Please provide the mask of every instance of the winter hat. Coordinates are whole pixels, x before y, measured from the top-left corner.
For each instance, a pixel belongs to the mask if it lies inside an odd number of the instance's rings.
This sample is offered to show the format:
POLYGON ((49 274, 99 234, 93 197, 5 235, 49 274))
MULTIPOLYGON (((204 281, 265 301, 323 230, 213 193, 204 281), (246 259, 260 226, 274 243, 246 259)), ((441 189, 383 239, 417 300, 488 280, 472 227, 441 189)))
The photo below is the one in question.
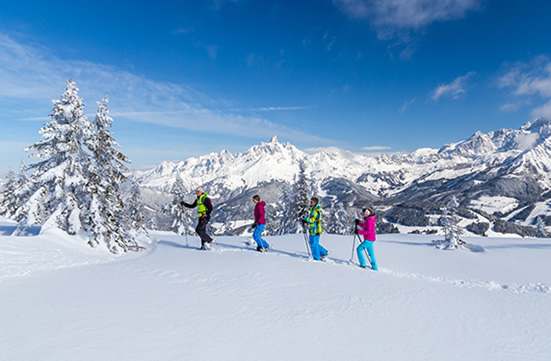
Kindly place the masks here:
POLYGON ((369 215, 372 215, 374 213, 373 210, 367 207, 363 209, 362 212, 365 213, 369 212, 368 216, 369 215))
POLYGON ((198 192, 204 192, 204 188, 202 186, 198 186, 195 191, 198 192))

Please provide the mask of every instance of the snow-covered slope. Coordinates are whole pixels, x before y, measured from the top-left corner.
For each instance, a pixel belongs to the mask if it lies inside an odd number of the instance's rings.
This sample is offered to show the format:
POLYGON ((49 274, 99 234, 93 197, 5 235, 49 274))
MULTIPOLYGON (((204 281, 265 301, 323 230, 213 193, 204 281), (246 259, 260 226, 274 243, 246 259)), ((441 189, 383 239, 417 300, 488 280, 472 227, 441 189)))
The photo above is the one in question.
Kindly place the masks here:
MULTIPOLYGON (((262 254, 243 244, 247 237, 218 237, 214 252, 196 251, 199 239, 189 236, 190 246, 186 246, 186 239, 170 233, 155 232, 147 251, 118 257, 77 244, 66 236, 62 239, 56 234, 22 237, 0 236, 0 358, 11 361, 48 360, 96 361, 101 360, 236 360, 240 361, 301 360, 461 360, 548 360, 551 353, 551 288, 550 239, 508 239, 468 238, 470 242, 483 246, 486 252, 474 253, 466 250, 441 251, 432 246, 430 236, 400 235, 381 235, 375 245, 380 271, 363 270, 350 262, 352 237, 323 235, 321 241, 331 252, 331 263, 309 262, 301 235, 267 237, 273 248, 268 254, 262 254)), ((7 234, 14 223, 0 218, 0 233, 7 234)))

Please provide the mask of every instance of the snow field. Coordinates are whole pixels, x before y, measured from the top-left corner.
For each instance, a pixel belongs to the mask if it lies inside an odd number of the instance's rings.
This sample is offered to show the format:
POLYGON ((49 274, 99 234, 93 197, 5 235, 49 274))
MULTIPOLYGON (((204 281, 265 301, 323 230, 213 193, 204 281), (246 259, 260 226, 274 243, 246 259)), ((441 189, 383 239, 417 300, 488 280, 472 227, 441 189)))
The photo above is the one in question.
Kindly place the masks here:
POLYGON ((551 353, 551 302, 550 241, 538 239, 501 239, 471 238, 467 241, 483 246, 486 252, 474 253, 466 250, 444 251, 435 249, 427 235, 382 235, 374 247, 382 271, 364 270, 348 262, 352 248, 352 236, 322 235, 321 243, 331 251, 331 263, 308 261, 302 234, 265 238, 273 247, 268 254, 262 254, 243 244, 249 237, 218 237, 214 251, 197 251, 198 237, 189 237, 191 246, 185 247, 185 238, 166 232, 152 233, 153 242, 145 252, 120 257, 55 239, 52 234, 29 237, 0 236, 0 347, 3 359, 14 360, 378 360, 548 360, 551 353))

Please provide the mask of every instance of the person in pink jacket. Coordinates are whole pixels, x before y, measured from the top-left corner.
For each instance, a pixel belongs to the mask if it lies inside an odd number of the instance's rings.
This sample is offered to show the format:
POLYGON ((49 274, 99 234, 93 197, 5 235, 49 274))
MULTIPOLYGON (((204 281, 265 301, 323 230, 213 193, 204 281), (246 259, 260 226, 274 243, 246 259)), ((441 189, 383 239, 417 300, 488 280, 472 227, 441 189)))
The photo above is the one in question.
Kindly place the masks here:
POLYGON ((359 228, 357 228, 356 233, 363 236, 364 240, 357 248, 357 253, 359 262, 361 268, 367 268, 367 263, 364 251, 367 250, 372 268, 374 271, 378 270, 378 268, 374 252, 373 245, 376 239, 375 229, 376 221, 376 214, 369 208, 364 208, 363 213, 364 221, 357 220, 357 224, 359 228))
POLYGON ((269 249, 269 245, 262 237, 262 233, 266 223, 265 218, 265 210, 264 208, 266 204, 265 202, 260 200, 260 195, 253 195, 253 201, 255 204, 254 215, 255 221, 252 227, 254 230, 253 234, 253 238, 257 244, 257 251, 261 252, 265 252, 269 249))

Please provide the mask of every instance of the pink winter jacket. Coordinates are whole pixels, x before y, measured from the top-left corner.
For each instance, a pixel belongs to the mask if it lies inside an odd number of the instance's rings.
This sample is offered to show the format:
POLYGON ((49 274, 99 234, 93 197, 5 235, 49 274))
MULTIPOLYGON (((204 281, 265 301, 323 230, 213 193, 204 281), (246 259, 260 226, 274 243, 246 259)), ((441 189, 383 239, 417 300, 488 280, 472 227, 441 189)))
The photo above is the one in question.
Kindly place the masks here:
POLYGON ((264 201, 260 201, 262 202, 257 203, 254 210, 254 214, 255 222, 259 224, 265 224, 265 212, 264 208, 266 204, 264 201))
POLYGON ((373 242, 376 240, 375 228, 376 220, 376 216, 374 213, 364 219, 364 221, 359 223, 358 226, 362 228, 358 230, 358 234, 362 235, 364 236, 364 240, 367 240, 373 242))

